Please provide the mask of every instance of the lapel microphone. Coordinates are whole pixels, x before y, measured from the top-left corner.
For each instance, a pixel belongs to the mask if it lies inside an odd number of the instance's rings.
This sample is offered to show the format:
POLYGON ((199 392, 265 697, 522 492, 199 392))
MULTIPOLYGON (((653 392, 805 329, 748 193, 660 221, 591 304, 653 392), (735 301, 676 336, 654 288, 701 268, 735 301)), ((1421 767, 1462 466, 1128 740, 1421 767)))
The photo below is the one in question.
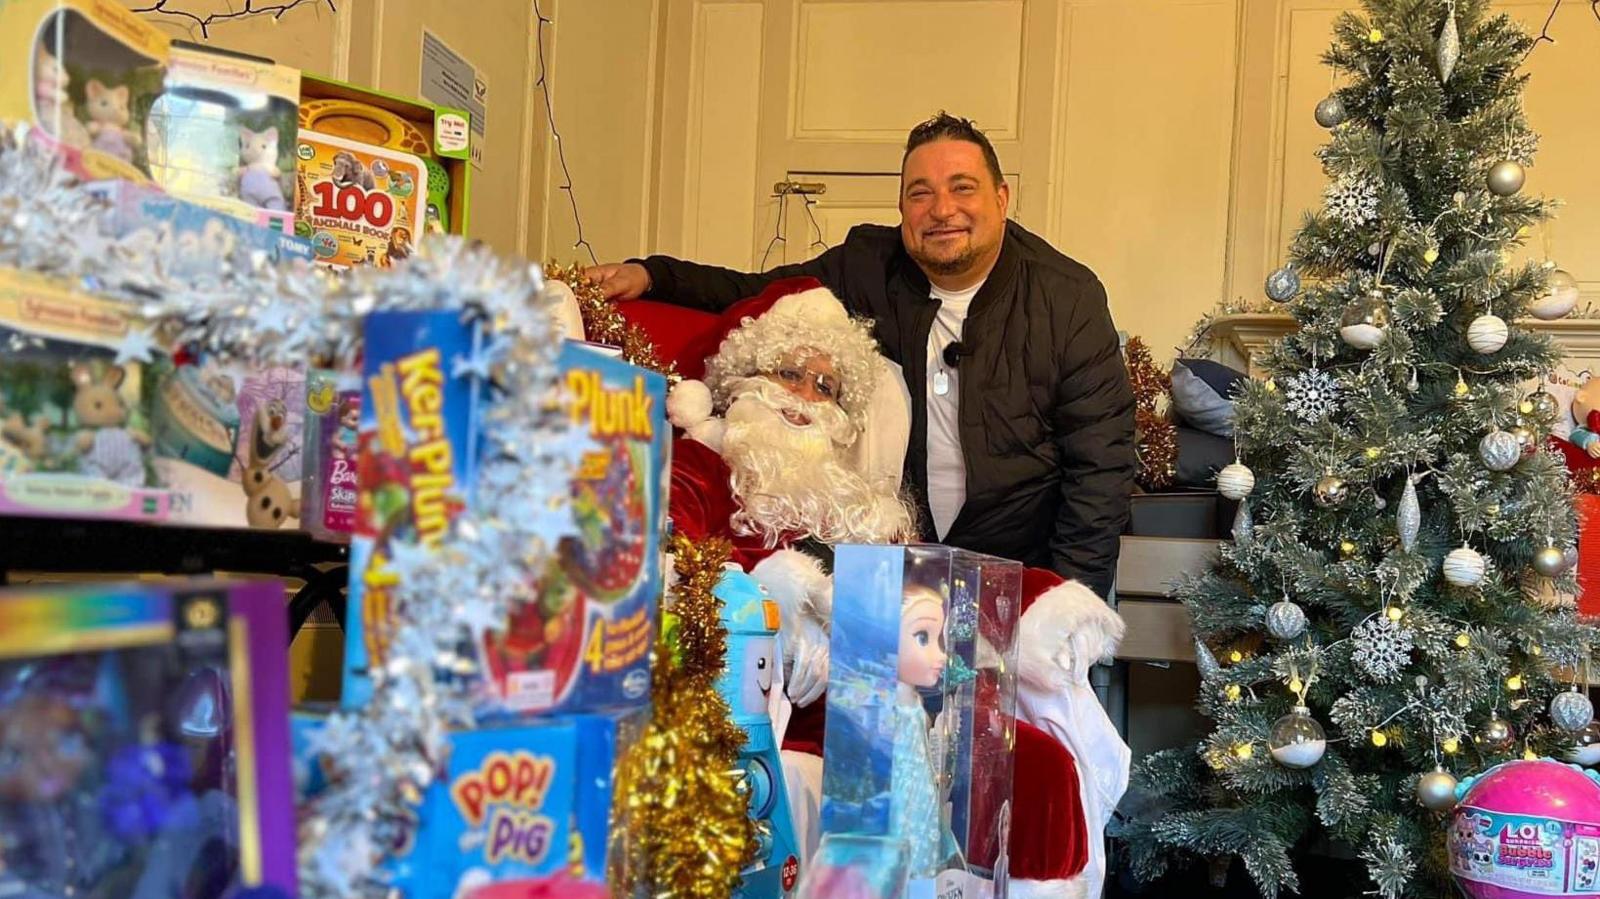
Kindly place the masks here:
POLYGON ((960 357, 964 355, 969 355, 970 351, 965 348, 959 340, 947 344, 943 351, 942 357, 947 367, 954 369, 958 367, 960 357))

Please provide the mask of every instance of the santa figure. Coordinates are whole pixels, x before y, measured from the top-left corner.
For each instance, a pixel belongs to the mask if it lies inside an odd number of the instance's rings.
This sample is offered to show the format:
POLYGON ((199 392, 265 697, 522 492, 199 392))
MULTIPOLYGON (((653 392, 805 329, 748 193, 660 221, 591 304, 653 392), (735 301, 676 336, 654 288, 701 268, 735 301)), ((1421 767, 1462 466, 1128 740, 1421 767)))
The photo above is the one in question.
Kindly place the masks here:
MULTIPOLYGON (((836 297, 811 278, 775 281, 760 296, 742 301, 717 316, 640 301, 620 304, 622 314, 645 329, 686 378, 668 396, 668 417, 684 434, 674 442, 669 515, 673 528, 694 540, 722 537, 734 543, 734 560, 760 582, 780 605, 785 697, 773 723, 783 738, 785 770, 796 827, 807 853, 818 841, 829 622, 832 616, 831 544, 917 542, 914 512, 899 489, 909 431, 909 396, 896 369, 879 353, 868 322, 852 319, 836 297)), ((1009 853, 1013 896, 1098 897, 1105 874, 1104 826, 1126 786, 1129 754, 1088 685, 1089 666, 1111 656, 1122 635, 1122 620, 1087 588, 1044 571, 1028 570, 1020 632, 1017 742, 1009 853)))

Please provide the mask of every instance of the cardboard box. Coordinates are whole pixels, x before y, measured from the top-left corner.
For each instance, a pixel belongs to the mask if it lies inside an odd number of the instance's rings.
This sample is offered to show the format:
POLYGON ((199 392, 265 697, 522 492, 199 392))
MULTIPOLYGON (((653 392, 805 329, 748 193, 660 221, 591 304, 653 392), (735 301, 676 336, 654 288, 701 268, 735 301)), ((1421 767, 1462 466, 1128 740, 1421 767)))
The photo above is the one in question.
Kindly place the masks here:
POLYGON ((0 895, 178 896, 205 882, 210 895, 232 895, 244 888, 268 886, 285 896, 295 895, 295 817, 290 778, 284 598, 281 583, 204 581, 0 590, 0 740, 7 748, 7 763, 0 767, 0 833, 6 834, 6 865, 0 869, 0 895))
POLYGON ((326 370, 314 370, 308 375, 306 386, 305 460, 302 491, 302 524, 304 529, 323 540, 347 542, 353 530, 357 505, 357 452, 359 444, 361 390, 359 377, 326 370))
POLYGON ((300 71, 265 59, 178 41, 171 47, 164 86, 149 112, 147 159, 152 177, 165 191, 286 234, 292 235, 297 185, 295 157, 300 89, 300 71))
POLYGON ((171 501, 154 468, 151 437, 156 385, 167 362, 129 316, 125 306, 88 295, 65 284, 26 272, 0 267, 0 407, 0 514, 123 519, 154 522, 168 518, 171 501), (129 355, 119 351, 138 348, 141 342, 146 353, 129 355))
POLYGON ((413 253, 422 218, 428 172, 421 159, 412 154, 306 130, 299 133, 296 152, 302 189, 298 211, 299 231, 308 237, 318 261, 333 267, 367 266, 386 268, 413 253))
POLYGON ((91 181, 106 178, 149 180, 150 170, 145 139, 150 110, 162 91, 169 52, 169 39, 153 25, 121 5, 93 0, 12 0, 0 5, 0 120, 39 125, 32 133, 60 148, 70 170, 91 181))
MULTIPOLYGON (((471 173, 469 158, 470 114, 465 110, 434 105, 419 99, 397 96, 309 74, 302 77, 300 129, 411 155, 421 160, 428 171, 428 178, 418 184, 418 194, 425 200, 421 220, 425 230, 456 234, 467 234, 471 173)), ((301 225, 302 236, 311 237, 310 229, 301 225)), ((308 191, 304 182, 300 188, 303 197, 308 191)))

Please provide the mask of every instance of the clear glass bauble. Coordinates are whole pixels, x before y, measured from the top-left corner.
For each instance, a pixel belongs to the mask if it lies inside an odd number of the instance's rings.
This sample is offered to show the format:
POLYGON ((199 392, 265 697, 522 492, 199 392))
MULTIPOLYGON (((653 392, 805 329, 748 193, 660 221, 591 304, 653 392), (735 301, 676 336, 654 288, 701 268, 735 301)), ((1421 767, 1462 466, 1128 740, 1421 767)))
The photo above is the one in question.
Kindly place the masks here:
POLYGON ((1324 729, 1311 715, 1306 706, 1296 706, 1286 715, 1277 720, 1269 733, 1268 746, 1274 760, 1285 767, 1297 769, 1309 768, 1321 760, 1326 750, 1326 737, 1324 729))
POLYGON ((1387 336, 1390 323, 1390 307, 1382 293, 1375 290, 1350 301, 1344 308, 1340 322, 1340 336, 1345 343, 1358 349, 1369 350, 1381 344, 1387 336))

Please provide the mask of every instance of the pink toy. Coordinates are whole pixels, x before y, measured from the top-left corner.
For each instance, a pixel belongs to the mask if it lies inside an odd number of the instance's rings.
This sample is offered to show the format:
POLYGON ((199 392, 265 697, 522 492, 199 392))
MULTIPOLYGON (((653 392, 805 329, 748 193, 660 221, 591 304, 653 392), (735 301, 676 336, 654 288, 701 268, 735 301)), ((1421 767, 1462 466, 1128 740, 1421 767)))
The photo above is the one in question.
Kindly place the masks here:
POLYGON ((1468 899, 1535 899, 1539 897, 1590 897, 1600 894, 1600 776, 1579 767, 1547 760, 1510 762, 1495 767, 1479 777, 1466 779, 1458 789, 1460 804, 1454 813, 1447 839, 1452 873, 1468 899))

